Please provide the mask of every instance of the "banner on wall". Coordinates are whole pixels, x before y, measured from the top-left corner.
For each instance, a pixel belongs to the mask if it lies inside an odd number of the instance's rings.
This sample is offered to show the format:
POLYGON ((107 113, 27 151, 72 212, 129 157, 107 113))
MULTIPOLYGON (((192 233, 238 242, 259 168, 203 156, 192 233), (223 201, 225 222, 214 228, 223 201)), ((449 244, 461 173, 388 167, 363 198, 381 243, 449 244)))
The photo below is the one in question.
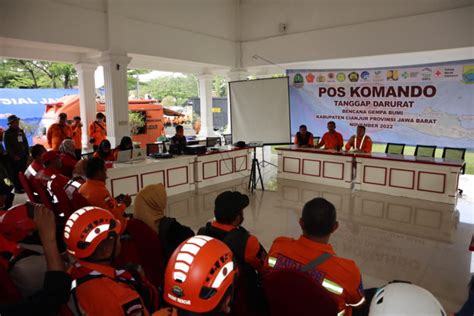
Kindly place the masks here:
POLYGON ((21 118, 24 123, 31 127, 26 132, 29 144, 32 145, 32 136, 36 130, 34 127, 38 126, 45 111, 45 104, 57 102, 63 96, 68 95, 79 94, 79 89, 0 89, 0 127, 7 128, 7 116, 14 114, 21 118))
POLYGON ((366 126, 367 134, 376 142, 384 143, 388 142, 403 143, 411 145, 422 144, 443 147, 453 147, 474 148, 474 60, 455 62, 384 68, 335 70, 287 70, 290 81, 290 111, 292 136, 297 132, 300 125, 304 123, 315 136, 322 136, 327 130, 326 126, 328 121, 335 121, 339 132, 347 139, 354 134, 358 125, 366 126))

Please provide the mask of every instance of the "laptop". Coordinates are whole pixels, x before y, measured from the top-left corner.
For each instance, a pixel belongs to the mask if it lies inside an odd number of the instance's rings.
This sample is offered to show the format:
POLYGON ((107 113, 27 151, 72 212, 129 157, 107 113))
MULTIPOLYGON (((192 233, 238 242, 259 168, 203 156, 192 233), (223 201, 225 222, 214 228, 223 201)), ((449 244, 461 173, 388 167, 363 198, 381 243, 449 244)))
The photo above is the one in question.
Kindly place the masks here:
POLYGON ((135 148, 132 153, 132 157, 131 160, 133 161, 142 160, 146 158, 144 151, 140 148, 135 148))
POLYGON ((131 150, 125 150, 123 151, 118 151, 117 158, 116 162, 121 163, 129 162, 130 160, 131 154, 131 150))

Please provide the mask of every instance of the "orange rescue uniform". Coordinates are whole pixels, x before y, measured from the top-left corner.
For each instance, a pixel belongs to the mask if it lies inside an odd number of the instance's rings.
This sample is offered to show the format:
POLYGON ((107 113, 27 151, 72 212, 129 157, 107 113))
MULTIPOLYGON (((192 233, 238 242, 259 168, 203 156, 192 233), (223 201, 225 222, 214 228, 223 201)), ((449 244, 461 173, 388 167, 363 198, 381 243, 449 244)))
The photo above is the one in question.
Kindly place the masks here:
POLYGON ((45 168, 36 173, 35 180, 41 181, 39 182, 48 189, 52 188, 52 183, 53 183, 59 187, 63 187, 68 183, 69 179, 69 178, 61 174, 59 170, 52 168, 45 168))
MULTIPOLYGON (((260 244, 257 238, 253 235, 249 235, 245 249, 245 255, 244 253, 245 262, 249 264, 258 271, 262 271, 264 263, 264 258, 260 258, 259 255, 260 248, 260 244)), ((218 221, 214 221, 210 224, 216 228, 224 231, 229 232, 235 229, 235 226, 231 225, 223 224, 216 222, 218 221)))
POLYGON ((346 143, 345 148, 347 150, 351 150, 349 149, 354 148, 354 150, 360 151, 366 153, 371 153, 372 151, 372 141, 370 137, 366 135, 365 135, 361 137, 358 137, 354 136, 346 143))
POLYGON ((118 281, 117 271, 113 267, 82 261, 77 262, 82 266, 97 272, 101 273, 103 277, 91 279, 79 285, 75 289, 77 299, 80 307, 86 315, 135 315, 131 312, 139 310, 143 313, 139 315, 150 315, 147 310, 139 294, 129 285, 123 282, 118 281))
POLYGON ((101 158, 106 161, 115 161, 117 160, 118 152, 117 150, 111 150, 110 152, 105 159, 100 156, 99 152, 94 152, 93 157, 94 158, 101 158))
POLYGON ((340 313, 345 311, 344 315, 348 316, 352 315, 351 306, 359 306, 364 303, 365 299, 361 276, 360 272, 354 261, 337 257, 331 245, 315 242, 303 236, 298 239, 294 239, 286 237, 279 237, 273 243, 268 255, 268 258, 265 264, 265 271, 270 273, 275 269, 289 269, 298 270, 324 253, 328 253, 332 255, 328 260, 315 268, 315 270, 307 272, 315 281, 324 287, 338 304, 340 313))
POLYGON ((107 124, 103 122, 101 123, 95 121, 89 124, 89 139, 94 139, 94 141, 93 145, 98 146, 99 146, 101 142, 107 138, 106 125, 107 124))
POLYGON ((79 189, 79 193, 93 206, 100 207, 110 211, 116 219, 120 221, 122 225, 121 233, 123 233, 125 229, 127 224, 127 220, 124 216, 124 212, 126 208, 126 205, 122 203, 118 203, 115 198, 111 196, 111 195, 106 187, 105 182, 101 181, 88 179, 79 189))
POLYGON ((71 126, 72 132, 72 138, 74 142, 75 146, 75 149, 82 149, 82 128, 79 126, 81 125, 73 125, 71 126))
POLYGON ((72 178, 73 171, 77 161, 74 157, 69 154, 61 154, 60 156, 61 164, 62 164, 60 172, 65 176, 72 178))
POLYGON ((329 149, 340 150, 343 148, 343 139, 342 135, 338 132, 334 131, 334 133, 326 132, 318 144, 318 146, 324 146, 325 149, 329 149))
POLYGON ((59 151, 59 147, 64 139, 73 137, 72 136, 72 130, 70 126, 66 125, 62 125, 58 123, 53 123, 50 127, 47 132, 47 141, 48 145, 51 149, 55 151, 59 151))
POLYGON ((30 178, 34 178, 38 172, 44 169, 45 167, 40 163, 35 160, 33 160, 24 173, 25 176, 27 180, 30 180, 30 178))

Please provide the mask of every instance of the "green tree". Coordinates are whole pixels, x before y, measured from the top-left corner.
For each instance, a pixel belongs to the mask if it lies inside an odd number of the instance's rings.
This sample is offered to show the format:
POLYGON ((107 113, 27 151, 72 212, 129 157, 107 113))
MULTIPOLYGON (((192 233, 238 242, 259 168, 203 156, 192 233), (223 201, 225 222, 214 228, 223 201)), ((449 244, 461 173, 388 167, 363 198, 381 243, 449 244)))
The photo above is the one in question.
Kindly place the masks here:
POLYGON ((213 82, 213 96, 216 97, 226 97, 227 95, 227 81, 221 76, 215 76, 213 82))
MULTIPOLYGON (((142 85, 147 87, 147 83, 146 83, 139 81, 139 75, 147 74, 151 72, 150 70, 142 69, 128 69, 127 75, 128 89, 130 91, 136 91, 138 86, 140 89, 142 85)), ((139 97, 138 94, 137 97, 139 97)))
POLYGON ((182 105, 190 98, 198 96, 198 82, 197 78, 193 75, 185 75, 183 76, 166 76, 154 79, 149 81, 146 86, 140 86, 140 95, 149 94, 155 98, 162 101, 165 97, 170 96, 176 98, 176 105, 182 105))
POLYGON ((77 85, 77 73, 73 65, 69 64, 41 61, 8 59, 0 59, 0 88, 7 88, 71 88, 77 85))

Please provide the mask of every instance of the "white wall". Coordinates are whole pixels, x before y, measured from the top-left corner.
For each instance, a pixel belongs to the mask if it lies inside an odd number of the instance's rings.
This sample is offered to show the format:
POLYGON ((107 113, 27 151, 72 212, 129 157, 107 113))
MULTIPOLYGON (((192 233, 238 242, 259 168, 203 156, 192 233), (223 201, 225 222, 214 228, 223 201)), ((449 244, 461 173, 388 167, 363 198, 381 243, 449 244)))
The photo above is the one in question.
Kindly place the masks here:
POLYGON ((469 4, 474 4, 474 0, 238 0, 20 0, 0 0, 0 55, 15 58, 32 58, 74 62, 108 50, 114 53, 126 53, 141 59, 137 64, 158 69, 162 59, 185 61, 178 65, 186 67, 186 62, 192 64, 191 68, 213 71, 225 69, 259 67, 267 63, 251 58, 256 54, 277 63, 290 63, 447 49, 474 46, 473 37, 474 6, 460 7, 469 4), (278 33, 278 22, 288 22, 288 34, 282 35, 278 33))
POLYGON ((104 51, 107 47, 106 36, 106 16, 103 12, 66 5, 50 0, 2 0, 0 3, 0 37, 12 38, 16 39, 57 44, 68 45, 91 48, 104 51))
MULTIPOLYGON (((283 35, 278 30, 278 23, 287 23, 288 27, 286 34, 291 34, 332 28, 340 26, 346 26, 369 22, 374 22, 389 19, 435 12, 468 6, 474 4, 473 0, 334 0, 330 1, 326 0, 242 0, 241 8, 242 32, 242 41, 248 41, 283 35)), ((437 22, 442 24, 446 21, 441 20, 437 22)))
POLYGON ((14 39, 42 43, 52 43, 78 47, 80 51, 85 48, 100 51, 110 50, 117 52, 158 56, 233 67, 237 48, 235 38, 236 19, 235 10, 236 2, 232 0, 204 0, 199 2, 187 0, 139 0, 135 1, 117 0, 74 1, 70 0, 0 0, 0 38, 14 39))
POLYGON ((413 16, 332 28, 268 38, 254 41, 247 41, 242 43, 242 56, 244 68, 266 64, 251 57, 257 54, 275 63, 288 63, 305 61, 344 58, 435 50, 474 46, 473 27, 474 6, 469 7, 413 16))

